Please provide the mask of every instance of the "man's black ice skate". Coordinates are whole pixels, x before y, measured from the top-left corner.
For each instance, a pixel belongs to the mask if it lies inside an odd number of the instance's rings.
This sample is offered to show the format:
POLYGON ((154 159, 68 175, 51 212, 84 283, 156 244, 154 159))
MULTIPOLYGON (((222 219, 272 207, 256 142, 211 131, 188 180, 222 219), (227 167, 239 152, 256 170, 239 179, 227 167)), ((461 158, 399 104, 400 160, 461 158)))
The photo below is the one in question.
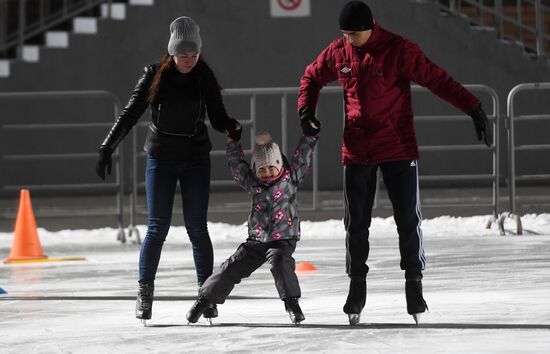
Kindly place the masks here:
POLYGON ((292 298, 287 298, 283 299, 285 305, 285 309, 289 315, 291 320, 294 324, 298 325, 303 321, 305 320, 305 317, 299 305, 297 297, 290 297, 292 298))
POLYGON ((216 304, 209 304, 208 308, 203 312, 203 317, 206 319, 212 324, 212 318, 214 318, 218 317, 218 313, 217 306, 216 304))
MULTIPOLYGON (((211 305, 204 297, 200 296, 189 310, 186 315, 187 320, 191 323, 196 323, 209 307, 211 305)), ((211 323, 211 319, 209 322, 211 323)))
POLYGON ((139 285, 137 299, 135 312, 136 318, 141 319, 143 324, 146 326, 146 320, 151 319, 152 315, 152 308, 154 288, 154 283, 152 282, 145 283, 139 282, 139 285))
POLYGON ((419 320, 421 314, 428 310, 428 307, 423 297, 422 292, 422 283, 420 279, 414 280, 406 280, 405 288, 407 305, 407 312, 412 316, 418 326, 419 320))
POLYGON ((350 325, 354 325, 358 324, 360 320, 360 316, 361 312, 365 305, 366 301, 366 279, 363 277, 359 278, 352 278, 350 281, 349 291, 347 299, 342 311, 348 315, 350 325))

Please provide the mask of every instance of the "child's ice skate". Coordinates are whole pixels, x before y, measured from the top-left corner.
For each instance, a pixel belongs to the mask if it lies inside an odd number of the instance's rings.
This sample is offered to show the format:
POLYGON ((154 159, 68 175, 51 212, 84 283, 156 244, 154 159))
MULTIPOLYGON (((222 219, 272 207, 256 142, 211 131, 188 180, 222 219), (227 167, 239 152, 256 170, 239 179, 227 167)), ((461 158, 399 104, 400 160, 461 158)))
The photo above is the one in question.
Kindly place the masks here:
POLYGON ((287 298, 283 299, 285 305, 285 309, 289 315, 291 320, 293 324, 299 325, 304 319, 305 321, 305 317, 299 305, 297 297, 290 297, 292 298, 287 298))
MULTIPOLYGON (((189 310, 186 315, 187 320, 191 323, 196 323, 199 319, 211 305, 204 297, 200 296, 189 310)), ((209 323, 212 324, 211 319, 211 317, 207 319, 211 322, 209 323)))
POLYGON ((215 304, 209 304, 208 308, 204 311, 202 316, 210 322, 211 325, 212 323, 212 318, 217 318, 218 316, 218 312, 217 305, 215 304))
POLYGON ((361 312, 365 305, 366 301, 366 279, 363 277, 359 278, 353 278, 350 280, 349 291, 347 299, 342 311, 348 315, 350 325, 355 325, 359 323, 360 319, 361 312))

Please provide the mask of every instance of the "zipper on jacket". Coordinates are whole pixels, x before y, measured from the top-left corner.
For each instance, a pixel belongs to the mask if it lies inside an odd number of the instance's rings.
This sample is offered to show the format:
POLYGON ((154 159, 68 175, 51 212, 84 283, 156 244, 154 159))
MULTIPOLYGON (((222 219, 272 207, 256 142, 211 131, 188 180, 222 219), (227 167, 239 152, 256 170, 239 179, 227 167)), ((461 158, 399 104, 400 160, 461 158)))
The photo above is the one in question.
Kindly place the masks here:
POLYGON ((267 228, 268 230, 267 235, 270 240, 271 240, 272 236, 271 235, 271 226, 272 204, 270 198, 270 189, 267 189, 267 194, 268 192, 267 198, 266 198, 268 202, 268 214, 267 212, 268 220, 267 228))
POLYGON ((203 99, 202 90, 201 79, 202 78, 198 77, 199 93, 199 106, 198 115, 195 121, 194 134, 189 134, 173 133, 165 131, 159 128, 160 124, 161 116, 161 108, 162 104, 159 103, 158 108, 158 112, 157 125, 153 121, 154 130, 166 135, 177 136, 182 136, 190 138, 198 134, 197 129, 197 124, 201 118, 201 114, 203 111, 203 99))

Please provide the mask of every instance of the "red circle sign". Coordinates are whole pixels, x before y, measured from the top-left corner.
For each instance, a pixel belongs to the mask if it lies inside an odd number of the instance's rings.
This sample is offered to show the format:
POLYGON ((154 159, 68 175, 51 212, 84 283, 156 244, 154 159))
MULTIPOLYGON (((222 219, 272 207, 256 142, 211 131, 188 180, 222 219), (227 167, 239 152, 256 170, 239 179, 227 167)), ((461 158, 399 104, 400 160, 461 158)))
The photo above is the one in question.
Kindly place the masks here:
POLYGON ((301 5, 302 0, 277 0, 277 2, 282 9, 289 11, 295 10, 297 8, 301 5))

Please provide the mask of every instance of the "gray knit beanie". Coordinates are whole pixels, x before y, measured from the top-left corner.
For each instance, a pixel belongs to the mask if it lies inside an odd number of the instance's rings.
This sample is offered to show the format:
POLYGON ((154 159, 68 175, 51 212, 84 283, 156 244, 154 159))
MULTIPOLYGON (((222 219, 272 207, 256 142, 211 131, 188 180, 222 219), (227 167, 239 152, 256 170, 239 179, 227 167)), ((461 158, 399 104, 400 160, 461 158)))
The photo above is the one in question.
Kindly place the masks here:
POLYGON ((200 29, 197 23, 192 19, 190 17, 182 16, 173 21, 170 26, 170 39, 168 45, 168 55, 177 55, 187 53, 199 52, 200 53, 202 45, 202 41, 199 33, 200 29))
POLYGON ((272 141, 270 134, 266 132, 257 132, 255 139, 255 145, 253 149, 252 156, 252 166, 255 171, 258 171, 261 167, 268 166, 273 166, 277 168, 280 173, 282 166, 282 156, 279 147, 276 143, 272 141))

